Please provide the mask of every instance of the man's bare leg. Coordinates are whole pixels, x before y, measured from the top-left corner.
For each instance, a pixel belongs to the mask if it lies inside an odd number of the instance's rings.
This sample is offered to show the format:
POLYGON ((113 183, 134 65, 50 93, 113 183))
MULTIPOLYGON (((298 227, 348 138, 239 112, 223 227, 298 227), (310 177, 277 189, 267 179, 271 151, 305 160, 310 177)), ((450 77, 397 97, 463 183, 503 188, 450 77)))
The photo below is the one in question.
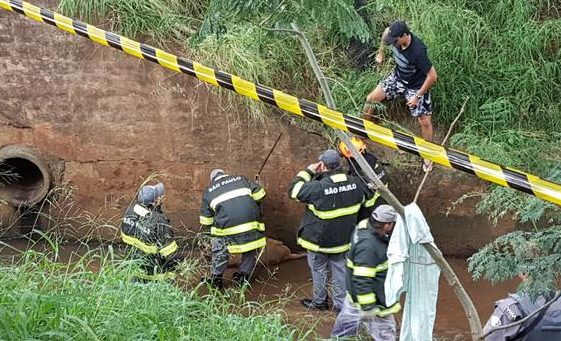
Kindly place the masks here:
POLYGON ((423 115, 418 117, 419 122, 421 127, 421 135, 425 141, 432 141, 433 133, 432 121, 431 120, 431 115, 423 115))
MULTIPOLYGON (((433 130, 431 118, 431 115, 423 115, 418 117, 419 122, 421 127, 421 134, 424 140, 428 141, 432 141, 433 134, 433 130)), ((425 159, 423 165, 423 171, 428 171, 432 170, 432 161, 425 159)))
POLYGON ((367 105, 365 105, 363 118, 368 120, 371 121, 375 120, 374 113, 374 108, 370 105, 367 104, 371 103, 380 103, 385 100, 385 95, 382 88, 381 84, 378 84, 373 91, 368 94, 366 98, 367 105))

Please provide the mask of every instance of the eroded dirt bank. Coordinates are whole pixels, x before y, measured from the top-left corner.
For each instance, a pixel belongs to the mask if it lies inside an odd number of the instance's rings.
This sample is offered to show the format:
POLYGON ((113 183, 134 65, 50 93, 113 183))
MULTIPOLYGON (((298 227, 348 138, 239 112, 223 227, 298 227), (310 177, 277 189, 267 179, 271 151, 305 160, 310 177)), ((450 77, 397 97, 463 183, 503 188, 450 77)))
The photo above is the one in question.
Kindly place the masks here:
MULTIPOLYGON (((48 160, 55 185, 65 184, 74 187, 72 204, 59 207, 58 216, 67 217, 69 209, 86 211, 88 215, 105 219, 108 225, 117 226, 122 213, 142 181, 151 173, 161 174, 167 188, 166 207, 180 236, 198 228, 198 209, 202 191, 207 184, 210 170, 219 167, 231 172, 253 177, 280 132, 284 135, 261 174, 269 196, 264 204, 268 235, 282 240, 291 247, 295 247, 295 232, 304 207, 289 200, 286 194, 287 184, 297 171, 314 161, 327 144, 326 140, 300 130, 286 119, 280 119, 281 113, 262 122, 252 121, 244 110, 224 109, 218 102, 218 95, 201 83, 144 61, 137 60, 112 49, 97 46, 84 39, 3 11, 0 15, 0 147, 17 144, 31 147, 48 160)), ((506 221, 500 230, 493 229, 487 220, 474 214, 473 201, 467 201, 445 216, 448 207, 463 194, 483 188, 485 184, 474 178, 453 170, 435 169, 419 203, 425 213, 440 247, 448 255, 468 255, 498 234, 513 228, 512 223, 506 221)), ((399 170, 390 167, 391 177, 390 187, 404 203, 411 201, 420 178, 418 167, 408 168, 401 165, 399 170)), ((113 240, 118 236, 116 228, 93 228, 89 224, 75 223, 71 238, 93 234, 102 240, 113 240)), ((378 148, 377 152, 386 160, 394 160, 394 151, 378 148)), ((56 1, 46 0, 36 4, 56 9, 56 1)), ((21 232, 14 228, 10 236, 16 236, 21 232)), ((2 216, 4 228, 9 219, 2 216)))

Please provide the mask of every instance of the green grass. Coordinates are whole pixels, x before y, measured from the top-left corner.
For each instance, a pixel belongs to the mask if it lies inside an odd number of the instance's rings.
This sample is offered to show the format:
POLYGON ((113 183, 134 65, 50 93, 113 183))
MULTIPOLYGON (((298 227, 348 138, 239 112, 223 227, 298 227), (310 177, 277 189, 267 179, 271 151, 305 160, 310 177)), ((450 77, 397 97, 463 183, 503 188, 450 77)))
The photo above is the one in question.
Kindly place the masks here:
MULTIPOLYGON (((264 307, 256 303, 245 302, 241 293, 232 291, 223 295, 219 294, 202 296, 195 290, 183 290, 172 284, 163 282, 146 284, 132 283, 131 278, 137 267, 133 262, 125 261, 114 255, 112 248, 103 247, 91 250, 70 265, 52 262, 52 254, 26 250, 15 264, 4 264, 0 268, 0 338, 6 340, 40 339, 65 340, 287 340, 298 339, 307 335, 285 325, 280 311, 264 307)), ((183 280, 192 282, 194 263, 184 268, 183 280)))

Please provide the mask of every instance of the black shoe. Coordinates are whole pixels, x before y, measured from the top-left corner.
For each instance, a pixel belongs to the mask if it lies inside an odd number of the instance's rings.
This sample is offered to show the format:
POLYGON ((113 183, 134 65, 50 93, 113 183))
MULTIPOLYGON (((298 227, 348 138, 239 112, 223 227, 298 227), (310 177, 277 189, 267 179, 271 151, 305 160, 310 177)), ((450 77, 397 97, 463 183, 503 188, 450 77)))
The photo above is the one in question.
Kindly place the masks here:
POLYGON ((309 309, 324 311, 329 309, 328 303, 326 302, 319 304, 314 303, 312 299, 302 299, 301 302, 303 305, 309 309))
POLYGON ((247 285, 251 284, 249 282, 249 275, 239 272, 234 272, 232 278, 235 284, 239 286, 247 285))
POLYGON ((200 283, 204 283, 216 289, 223 289, 223 280, 222 276, 218 276, 212 275, 214 276, 203 278, 200 283))

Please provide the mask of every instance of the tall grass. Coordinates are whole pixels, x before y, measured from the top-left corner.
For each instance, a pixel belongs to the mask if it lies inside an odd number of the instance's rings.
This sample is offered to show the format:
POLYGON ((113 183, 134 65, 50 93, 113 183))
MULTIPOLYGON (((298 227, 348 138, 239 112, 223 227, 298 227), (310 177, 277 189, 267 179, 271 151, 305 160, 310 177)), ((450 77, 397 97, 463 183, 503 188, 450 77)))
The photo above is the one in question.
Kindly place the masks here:
MULTIPOLYGON (((90 250, 70 264, 55 263, 49 253, 24 251, 16 263, 0 265, 0 340, 43 339, 66 340, 72 339, 87 340, 233 340, 280 340, 306 337, 293 328, 284 325, 282 315, 274 310, 264 311, 255 303, 245 302, 242 297, 234 292, 229 294, 199 295, 196 290, 182 290, 173 284, 162 282, 142 284, 130 281, 138 266, 134 262, 123 260, 117 257, 110 246, 90 250)), ((183 281, 193 281, 194 266, 183 267, 183 281)))
MULTIPOLYGON (((467 95, 472 99, 467 106, 464 119, 478 121, 493 104, 509 109, 489 112, 507 128, 550 131, 561 131, 561 105, 558 99, 561 76, 561 19, 556 15, 558 6, 554 2, 546 0, 508 0, 486 1, 450 0, 418 0, 412 1, 378 0, 369 5, 375 27, 380 31, 392 19, 401 18, 407 21, 413 29, 427 44, 431 58, 440 76, 434 91, 435 115, 436 122, 447 123, 452 121, 467 95)), ((60 7, 63 12, 87 19, 100 17, 109 19, 110 27, 128 35, 149 34, 160 40, 174 39, 186 43, 196 37, 193 54, 203 60, 237 74, 303 96, 318 97, 317 85, 302 57, 300 46, 285 35, 269 34, 261 28, 275 26, 271 19, 270 5, 257 1, 242 6, 235 1, 215 2, 194 2, 190 0, 61 0, 60 7), (206 27, 203 22, 212 22, 214 26, 206 27), (227 8, 232 8, 233 13, 223 13, 227 8), (205 35, 191 33, 205 30, 205 35)), ((366 95, 389 70, 389 63, 380 69, 363 72, 354 71, 347 65, 337 41, 329 38, 337 27, 325 24, 320 9, 296 5, 287 0, 284 6, 294 11, 311 11, 303 13, 293 12, 283 14, 294 21, 312 20, 305 28, 327 77, 332 78, 339 109, 355 114, 366 95)), ((340 20, 340 33, 353 32, 348 23, 340 20)), ((381 32, 372 32, 370 40, 377 43, 381 32)), ((357 29, 362 26, 361 39, 368 39, 362 23, 357 23, 357 29)))
POLYGON ((59 3, 59 11, 86 21, 100 22, 109 29, 118 31, 127 36, 148 35, 159 41, 181 40, 195 33, 202 20, 208 1, 164 0, 64 0, 59 3))

